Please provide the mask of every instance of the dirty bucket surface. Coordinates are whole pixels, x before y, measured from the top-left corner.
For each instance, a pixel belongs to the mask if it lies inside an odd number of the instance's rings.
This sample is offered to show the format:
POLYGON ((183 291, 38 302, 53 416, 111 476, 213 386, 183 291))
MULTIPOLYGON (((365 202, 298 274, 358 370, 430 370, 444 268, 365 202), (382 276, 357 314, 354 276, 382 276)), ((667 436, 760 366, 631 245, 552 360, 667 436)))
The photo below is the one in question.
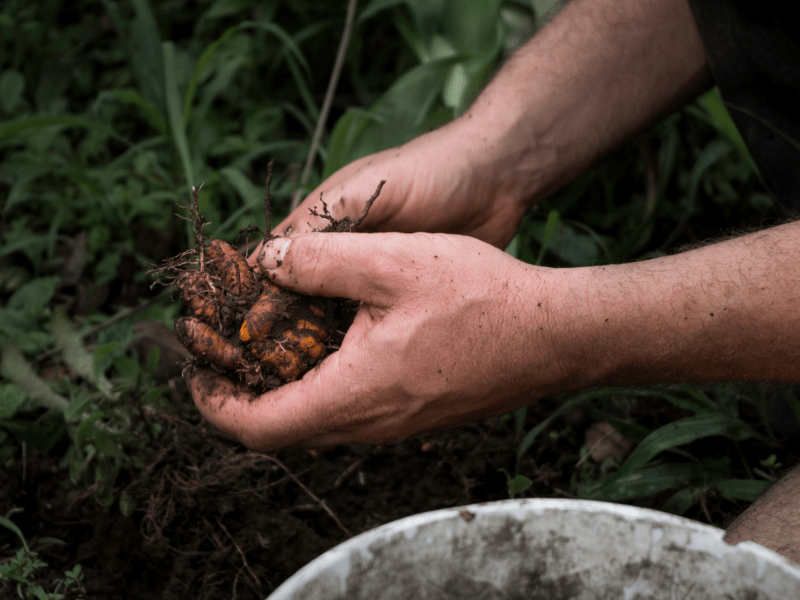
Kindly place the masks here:
POLYGON ((337 546, 304 567, 277 589, 267 600, 443 600, 467 598, 471 600, 607 600, 696 600, 719 597, 734 600, 783 600, 800 597, 800 568, 777 554, 750 541, 732 547, 723 541, 723 530, 661 512, 603 502, 551 499, 520 499, 422 513, 378 527, 337 546))

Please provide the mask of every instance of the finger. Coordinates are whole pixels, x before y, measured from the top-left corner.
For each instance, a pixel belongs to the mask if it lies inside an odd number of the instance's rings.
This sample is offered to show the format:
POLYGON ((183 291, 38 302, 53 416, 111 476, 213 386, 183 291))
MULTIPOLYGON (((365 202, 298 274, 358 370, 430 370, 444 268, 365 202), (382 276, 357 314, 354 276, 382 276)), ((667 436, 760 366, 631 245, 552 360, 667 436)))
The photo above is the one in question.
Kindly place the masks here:
MULTIPOLYGON (((393 181, 383 170, 379 172, 369 166, 377 158, 373 156, 356 161, 339 170, 308 195, 304 200, 287 218, 274 228, 274 233, 281 235, 321 230, 330 224, 329 220, 319 216, 324 213, 323 202, 332 218, 341 220, 346 216, 354 220, 362 215, 367 202, 375 193, 380 181, 389 179, 381 190, 381 199, 390 198, 397 193, 393 181), (369 169, 369 175, 363 170, 369 169), (312 208, 317 214, 312 214, 312 208)), ((359 231, 372 230, 372 224, 381 220, 381 214, 385 212, 385 203, 378 202, 370 211, 364 221, 359 227, 359 231)))
MULTIPOLYGON (((258 257, 258 267, 279 285, 300 293, 347 298, 364 301, 376 306, 387 306, 407 287, 407 283, 419 269, 409 251, 411 235, 395 234, 322 233, 305 233, 271 240, 264 245, 258 257)), ((421 249, 419 244, 415 244, 416 252, 421 249)), ((414 234, 422 237, 427 234, 414 234)))
POLYGON ((300 380, 285 385, 259 396, 253 394, 245 387, 206 369, 196 369, 187 375, 186 380, 194 400, 203 416, 218 429, 235 437, 252 450, 267 451, 288 447, 327 447, 350 443, 387 443, 403 439, 392 432, 397 429, 396 422, 387 413, 389 409, 384 402, 372 402, 369 407, 359 406, 360 390, 367 387, 376 388, 370 367, 361 367, 370 364, 361 349, 347 353, 342 359, 342 351, 333 354, 300 380))
POLYGON ((322 420, 314 417, 307 403, 297 401, 301 396, 294 389, 302 386, 297 382, 280 387, 280 393, 273 392, 257 396, 244 387, 208 369, 196 368, 186 374, 185 379, 197 408, 206 420, 223 433, 231 436, 252 450, 265 451, 292 446, 302 446, 304 440, 322 435, 322 420))
MULTIPOLYGON (((313 416, 309 410, 299 407, 293 391, 285 388, 298 387, 299 382, 282 386, 283 394, 272 392, 258 396, 247 388, 209 369, 194 368, 185 374, 186 382, 196 406, 204 418, 225 435, 237 440, 250 449, 260 451, 269 451, 292 446, 305 447, 305 440, 325 435, 319 427, 327 421, 313 416)), ((338 441, 331 437, 326 446, 338 445, 338 441)))
POLYGON ((249 389, 209 369, 196 367, 192 367, 184 373, 184 379, 191 394, 192 398, 203 417, 224 433, 232 436, 237 439, 241 439, 242 427, 239 421, 240 417, 235 407, 245 405, 252 401, 255 396, 249 389))

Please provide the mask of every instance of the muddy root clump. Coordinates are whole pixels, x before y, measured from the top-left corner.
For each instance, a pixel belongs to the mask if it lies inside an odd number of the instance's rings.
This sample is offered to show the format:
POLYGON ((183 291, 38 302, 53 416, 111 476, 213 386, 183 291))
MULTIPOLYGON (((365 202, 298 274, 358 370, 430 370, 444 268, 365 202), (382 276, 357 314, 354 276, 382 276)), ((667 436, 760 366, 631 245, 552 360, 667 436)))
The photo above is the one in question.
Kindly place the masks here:
MULTIPOLYGON (((193 362, 211 367, 261 393, 298 379, 338 347, 357 310, 357 303, 347 299, 306 296, 281 288, 250 267, 245 257, 236 248, 221 240, 206 240, 203 230, 206 225, 198 208, 198 190, 193 189, 193 203, 183 208, 189 212, 196 243, 194 248, 165 261, 163 265, 149 272, 162 276, 167 273, 174 285, 192 314, 175 322, 175 335, 195 357, 193 362)), ((355 218, 333 219, 322 199, 323 214, 311 209, 311 214, 330 221, 322 232, 351 232, 364 219, 383 186, 382 180, 360 216, 355 218)), ((252 226, 239 232, 260 231, 267 240, 281 236, 269 234, 271 163, 266 185, 265 204, 267 231, 252 226)))

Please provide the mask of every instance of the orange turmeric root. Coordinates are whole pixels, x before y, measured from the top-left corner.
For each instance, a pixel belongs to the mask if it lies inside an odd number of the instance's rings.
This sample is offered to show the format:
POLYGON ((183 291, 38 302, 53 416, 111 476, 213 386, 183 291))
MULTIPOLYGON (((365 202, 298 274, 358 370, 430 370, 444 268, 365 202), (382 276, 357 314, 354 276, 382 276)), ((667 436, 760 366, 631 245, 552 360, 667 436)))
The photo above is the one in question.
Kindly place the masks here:
POLYGON ((234 294, 245 294, 251 292, 256 286, 255 277, 246 260, 235 248, 221 240, 212 240, 208 245, 205 250, 209 270, 219 276, 225 288, 229 290, 234 294))
POLYGON ((181 343, 185 345, 190 352, 205 359, 213 364, 225 369, 236 371, 247 364, 243 346, 236 346, 210 326, 194 317, 185 317, 177 320, 175 324, 175 333, 181 343))

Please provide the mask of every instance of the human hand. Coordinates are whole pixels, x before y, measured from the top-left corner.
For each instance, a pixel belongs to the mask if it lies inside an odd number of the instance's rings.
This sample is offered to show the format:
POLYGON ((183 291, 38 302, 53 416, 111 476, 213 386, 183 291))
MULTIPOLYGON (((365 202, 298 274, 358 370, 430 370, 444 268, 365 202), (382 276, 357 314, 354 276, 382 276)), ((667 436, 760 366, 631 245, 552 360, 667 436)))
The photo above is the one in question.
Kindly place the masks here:
POLYGON ((321 194, 334 218, 359 217, 380 181, 386 181, 379 197, 370 209, 360 231, 436 232, 469 235, 501 248, 510 242, 528 206, 516 185, 507 177, 499 177, 500 170, 489 164, 497 157, 485 148, 470 150, 470 140, 478 135, 457 121, 440 129, 417 138, 403 145, 362 158, 340 169, 321 184, 275 229, 276 233, 309 231, 327 225, 326 220, 310 215, 310 208, 322 213, 321 194))
POLYGON ((251 448, 263 451, 287 446, 324 447, 347 443, 390 443, 422 432, 464 424, 482 417, 504 413, 560 389, 563 377, 558 358, 561 335, 551 327, 551 312, 558 304, 547 278, 550 270, 527 265, 484 243, 465 236, 421 234, 306 233, 270 241, 262 256, 260 267, 280 285, 302 293, 352 298, 363 302, 340 347, 301 379, 259 396, 208 370, 196 370, 186 378, 200 412, 214 425, 251 448))

